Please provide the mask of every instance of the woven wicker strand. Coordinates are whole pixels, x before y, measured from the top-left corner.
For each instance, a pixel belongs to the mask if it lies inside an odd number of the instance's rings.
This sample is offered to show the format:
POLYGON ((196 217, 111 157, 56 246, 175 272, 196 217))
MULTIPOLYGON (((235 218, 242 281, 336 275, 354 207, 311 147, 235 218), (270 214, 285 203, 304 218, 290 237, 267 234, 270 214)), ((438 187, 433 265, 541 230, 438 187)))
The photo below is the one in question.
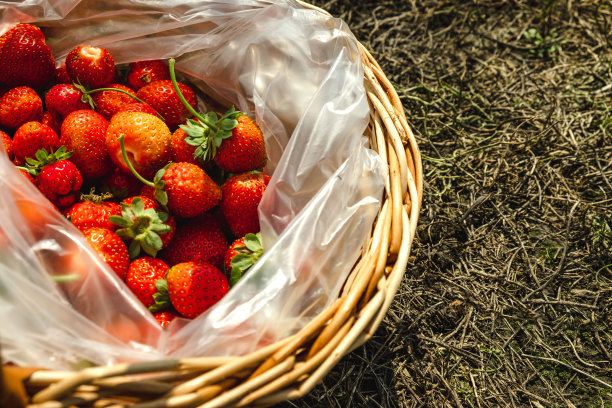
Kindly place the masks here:
MULTIPOLYGON (((114 407, 154 408, 159 407, 228 407, 269 406, 283 401, 304 397, 347 354, 371 338, 386 314, 405 272, 415 234, 422 197, 423 180, 421 158, 416 141, 405 116, 402 104, 392 85, 370 53, 358 42, 364 69, 364 82, 371 113, 370 124, 366 132, 370 145, 389 166, 383 202, 371 234, 338 299, 298 332, 290 337, 245 356, 233 357, 201 357, 89 368, 76 372, 37 371, 32 374, 27 383, 32 396, 31 408, 49 408, 101 404, 114 407)), ((326 11, 302 2, 304 7, 329 15, 326 11)))

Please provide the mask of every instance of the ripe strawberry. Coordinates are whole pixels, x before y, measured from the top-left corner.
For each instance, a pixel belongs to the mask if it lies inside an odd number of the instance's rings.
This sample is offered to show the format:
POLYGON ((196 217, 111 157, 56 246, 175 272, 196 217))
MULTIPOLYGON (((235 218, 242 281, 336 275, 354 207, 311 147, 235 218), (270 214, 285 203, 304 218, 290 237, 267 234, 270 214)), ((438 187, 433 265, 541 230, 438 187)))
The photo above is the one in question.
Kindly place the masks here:
POLYGON ((57 134, 48 126, 39 122, 31 121, 20 126, 15 133, 13 137, 13 147, 16 159, 23 163, 29 157, 34 158, 38 150, 43 149, 49 151, 58 149, 60 145, 60 140, 57 134))
POLYGON ((230 245, 224 257, 224 266, 225 272, 229 279, 230 286, 233 286, 243 275, 261 256, 263 252, 261 241, 261 234, 253 234, 249 233, 233 242, 230 245))
POLYGON ((68 160, 71 153, 66 151, 65 145, 56 150, 49 153, 43 149, 36 152, 36 159, 30 158, 27 159, 26 167, 29 173, 35 176, 35 184, 44 196, 48 198, 53 204, 60 208, 65 208, 71 206, 79 198, 83 180, 81 174, 75 165, 68 160))
POLYGON ((106 148, 106 132, 109 125, 108 121, 95 111, 89 110, 79 110, 71 113, 64 119, 61 129, 61 137, 60 142, 73 152, 71 159, 77 166, 85 179, 94 179, 102 177, 108 174, 114 167, 113 163, 106 148))
POLYGON ((208 214, 189 221, 191 222, 178 226, 171 243, 160 253, 160 257, 169 265, 174 265, 183 262, 194 261, 198 261, 210 263, 218 267, 222 267, 223 259, 228 247, 228 244, 224 234, 218 222, 208 214))
POLYGON ((121 206, 115 202, 107 201, 102 201, 103 197, 91 195, 85 196, 84 201, 73 204, 68 210, 66 215, 70 222, 76 226, 82 232, 92 227, 104 228, 115 232, 116 226, 108 219, 112 215, 121 215, 121 206))
POLYGON ((124 172, 116 166, 113 171, 107 176, 105 178, 102 185, 102 191, 110 193, 116 200, 121 200, 131 196, 135 196, 139 194, 142 185, 141 182, 132 175, 124 172))
POLYGON ((50 127, 57 135, 61 135, 61 125, 63 120, 64 119, 55 115, 54 115, 47 111, 44 111, 40 122, 50 127))
POLYGON ((93 93, 92 97, 95 105, 95 111, 99 113, 108 120, 116 113, 121 110, 123 105, 130 104, 136 101, 132 98, 137 95, 129 88, 121 84, 111 84, 101 89, 108 89, 108 88, 121 90, 123 92, 108 90, 103 90, 93 93))
POLYGON ((163 328, 168 327, 167 326, 174 318, 178 317, 177 313, 174 312, 169 310, 166 310, 154 313, 153 314, 153 315, 160 325, 163 328))
POLYGON ((159 60, 147 60, 145 61, 138 61, 130 64, 127 76, 127 85, 135 91, 137 91, 144 86, 152 82, 159 80, 166 80, 170 79, 167 67, 163 61, 159 60))
POLYGON ((166 285, 158 282, 157 287, 160 295, 156 295, 156 303, 158 298, 167 297, 174 308, 183 316, 189 318, 195 318, 207 310, 216 303, 227 293, 229 289, 227 280, 224 274, 217 268, 210 264, 202 262, 186 262, 175 265, 171 267, 166 276, 166 285))
POLYGON ((186 142, 185 140, 188 136, 183 129, 179 127, 179 128, 174 131, 172 135, 171 146, 172 156, 174 162, 186 162, 191 163, 197 165, 201 165, 200 160, 196 159, 195 154, 197 147, 186 142))
POLYGON ((124 242, 113 232, 107 229, 94 227, 85 231, 84 235, 86 240, 98 253, 103 259, 119 277, 120 279, 125 280, 130 262, 127 248, 124 242))
MULTIPOLYGON (((175 130, 180 124, 184 123, 191 115, 190 111, 185 107, 175 89, 171 80, 158 80, 142 87, 136 93, 137 97, 152 107, 161 114, 170 130, 175 130)), ((194 109, 197 107, 197 100, 195 92, 188 86, 179 82, 177 85, 189 105, 194 109)))
POLYGON ((151 114, 156 116, 159 114, 151 106, 144 103, 137 102, 133 102, 120 106, 122 107, 118 110, 121 112, 142 112, 151 114))
POLYGON ((108 219, 120 228, 116 230, 117 235, 119 236, 129 244, 129 250, 130 258, 137 258, 142 250, 150 256, 155 257, 158 251, 168 246, 171 241, 176 229, 176 224, 174 218, 170 215, 164 212, 158 211, 158 205, 151 200, 137 196, 122 201, 121 206, 121 216, 112 216, 108 219))
POLYGON ((4 147, 4 149, 11 162, 14 158, 13 145, 13 141, 10 136, 6 133, 2 131, 0 131, 0 139, 4 147))
POLYGON ((67 56, 65 64, 68 75, 72 82, 79 83, 90 88, 99 88, 105 85, 112 83, 115 78, 115 64, 112 56, 106 49, 87 45, 80 45, 70 51, 67 56))
POLYGON ((126 283, 138 299, 142 302, 145 307, 148 307, 155 303, 153 296, 157 291, 155 284, 156 280, 164 279, 166 273, 169 269, 169 266, 159 259, 148 256, 144 256, 131 262, 129 266, 126 278, 126 283))
POLYGON ((237 118, 238 124, 232 131, 232 135, 221 143, 214 158, 215 163, 222 169, 231 173, 239 173, 248 171, 261 169, 266 165, 267 157, 263 135, 258 125, 252 119, 245 115, 242 115, 237 118))
POLYGON ((83 92, 75 86, 71 84, 56 84, 47 93, 45 97, 45 104, 47 109, 50 113, 59 117, 64 118, 70 113, 74 111, 91 109, 91 106, 83 100, 84 96, 83 92))
POLYGON ((21 86, 12 89, 5 93, 0 99, 0 125, 11 129, 15 129, 27 122, 34 121, 41 121, 43 112, 42 105, 42 100, 34 90, 25 86, 21 86))
POLYGON ((151 177, 171 160, 171 152, 170 148, 171 132, 161 119, 148 113, 136 112, 119 112, 111 118, 110 124, 106 132, 106 145, 111 158, 116 165, 126 172, 131 171, 123 157, 120 143, 118 139, 120 135, 124 134, 124 146, 131 163, 136 171, 145 177, 151 177))
POLYGON ((55 76, 55 62, 50 49, 46 44, 42 31, 36 26, 29 24, 17 24, 0 37, 0 77, 0 82, 11 87, 26 86, 33 88, 41 88, 55 76))
POLYGON ((55 79, 56 83, 61 84, 71 84, 72 82, 69 77, 66 69, 65 62, 65 61, 58 67, 56 67, 55 72, 55 79))
POLYGON ((264 192, 269 181, 270 177, 261 173, 249 172, 233 176, 226 181, 222 187, 222 196, 220 207, 233 234, 237 237, 241 237, 249 233, 257 233, 260 229, 259 222, 258 207, 264 192))

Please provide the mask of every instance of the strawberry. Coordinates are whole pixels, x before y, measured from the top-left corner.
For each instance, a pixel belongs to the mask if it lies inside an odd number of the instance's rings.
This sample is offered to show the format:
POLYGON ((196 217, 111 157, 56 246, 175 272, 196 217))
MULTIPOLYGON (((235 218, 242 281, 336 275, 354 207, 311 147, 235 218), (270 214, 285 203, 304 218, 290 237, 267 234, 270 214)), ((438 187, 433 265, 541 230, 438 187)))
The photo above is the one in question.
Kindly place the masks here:
POLYGON ((0 99, 0 126, 12 129, 16 129, 26 122, 35 121, 41 121, 43 111, 41 98, 38 95, 32 88, 25 86, 20 86, 7 91, 0 99))
POLYGON ((44 148, 36 152, 36 159, 30 158, 26 159, 26 168, 30 174, 35 175, 35 184, 44 196, 48 198, 52 203, 58 207, 63 208, 71 206, 79 197, 83 181, 81 174, 75 165, 67 159, 71 156, 71 152, 66 152, 65 146, 61 146, 58 150, 48 153, 44 148))
POLYGON ((37 151, 41 149, 52 150, 57 150, 60 145, 60 140, 57 134, 47 125, 35 121, 31 121, 20 126, 15 133, 13 137, 13 147, 16 159, 24 163, 27 157, 34 158, 37 151))
POLYGON ((121 204, 121 215, 116 215, 109 218, 111 222, 119 227, 116 232, 122 239, 129 243, 129 250, 130 258, 137 258, 142 250, 150 256, 155 257, 158 251, 169 245, 176 230, 176 224, 174 218, 170 215, 164 212, 158 211, 159 208, 157 204, 151 200, 138 196, 125 199, 121 204))
POLYGON ((55 82, 58 84, 72 84, 72 82, 69 77, 66 69, 65 62, 66 61, 62 62, 60 66, 55 68, 55 82))
POLYGON ((237 118, 238 125, 232 129, 232 135, 228 138, 223 140, 218 149, 214 158, 215 163, 222 169, 231 173, 239 173, 254 170, 262 169, 267 163, 267 155, 263 135, 258 125, 252 119, 245 115, 242 115, 237 118))
POLYGON ((148 60, 133 62, 129 65, 126 82, 129 87, 136 91, 137 91, 144 86, 152 82, 159 80, 166 80, 170 79, 167 66, 165 64, 162 60, 148 60))
POLYGON ((92 88, 98 88, 112 83, 115 78, 115 65, 113 57, 106 49, 87 45, 80 45, 70 51, 65 60, 66 70, 71 81, 92 88))
POLYGON ((153 314, 154 318, 156 319, 162 328, 165 328, 174 318, 178 317, 177 313, 174 312, 169 310, 163 310, 165 311, 161 311, 154 313, 153 314))
POLYGON ((186 162, 191 163, 197 165, 201 164, 200 160, 196 159, 195 154, 197 147, 186 142, 187 133, 180 127, 174 131, 172 135, 171 146, 173 161, 178 162, 186 162))
POLYGON ((155 116, 141 112, 119 112, 111 118, 110 124, 106 132, 106 145, 111 158, 116 165, 126 172, 132 172, 124 159, 120 143, 118 139, 120 135, 124 134, 124 145, 131 163, 136 171, 145 177, 151 177, 171 160, 171 152, 170 148, 171 136, 170 130, 162 120, 155 116))
POLYGON ((91 193, 90 195, 82 196, 81 199, 84 200, 74 204, 68 209, 66 215, 70 222, 76 226, 82 232, 92 227, 104 228, 115 232, 116 226, 108 219, 112 215, 121 215, 121 206, 115 202, 107 201, 103 201, 104 196, 97 196, 91 193))
POLYGON ((119 277, 120 279, 124 280, 127 274, 130 261, 127 248, 124 242, 113 232, 107 229, 93 227, 84 232, 85 239, 96 251, 102 258, 119 277))
POLYGON ((232 287, 242 276, 261 256, 263 252, 261 241, 261 233, 253 234, 249 233, 233 242, 230 245, 224 257, 224 267, 226 274, 229 278, 229 283, 232 287))
POLYGON ((153 115, 158 116, 158 113, 151 106, 144 103, 134 102, 133 102, 121 106, 119 110, 121 112, 141 112, 148 113, 153 115))
POLYGON ((40 122, 50 127, 57 135, 61 135, 61 125, 63 120, 64 119, 55 115, 54 115, 47 111, 44 111, 40 122))
POLYGON ((223 273, 215 266, 202 262, 186 262, 172 266, 166 275, 166 279, 157 282, 158 293, 154 296, 157 303, 161 303, 161 299, 168 299, 175 310, 185 317, 190 318, 195 318, 219 301, 229 290, 227 279, 223 273))
POLYGON ((159 259, 148 256, 145 256, 134 260, 130 263, 125 281, 127 285, 144 306, 148 307, 155 303, 153 296, 157 291, 155 284, 156 280, 164 279, 166 273, 169 269, 169 266, 159 259))
POLYGON ((107 176, 105 178, 102 185, 102 191, 110 193, 116 199, 121 200, 131 196, 135 196, 139 194, 142 185, 140 181, 130 174, 124 172, 116 166, 113 171, 107 176))
POLYGON ((10 136, 6 133, 2 131, 0 131, 0 139, 3 145, 5 151, 11 162, 14 158, 13 145, 13 141, 10 136))
POLYGON ((120 110, 123 105, 130 104, 136 102, 133 98, 137 95, 129 88, 120 84, 110 84, 101 90, 93 93, 93 101, 95 105, 95 111, 99 113, 108 120, 110 120, 112 116, 120 110), (124 92, 114 91, 110 89, 116 89, 124 92))
POLYGON ((171 243, 160 253, 160 257, 169 265, 174 265, 182 262, 195 261, 200 261, 210 263, 218 267, 222 267, 223 259, 228 247, 228 244, 224 234, 218 222, 208 214, 189 221, 189 223, 178 226, 171 243))
POLYGON ((233 234, 237 237, 241 237, 249 233, 257 233, 260 229, 259 222, 258 207, 264 192, 269 181, 270 177, 258 172, 248 172, 233 176, 226 181, 222 187, 222 196, 220 207, 224 215, 233 234))
POLYGON ((113 163, 106 148, 106 132, 109 125, 108 121, 95 111, 89 110, 79 110, 71 113, 64 119, 61 129, 61 137, 60 142, 73 152, 71 160, 75 163, 86 179, 94 179, 103 177, 113 170, 113 163))
POLYGON ((54 77, 55 71, 55 61, 48 45, 46 45, 44 35, 38 27, 30 24, 17 24, 0 37, 0 77, 0 82, 11 87, 26 86, 37 89, 42 87, 54 77))
MULTIPOLYGON (((142 87, 136 93, 137 97, 152 107, 161 114, 170 130, 175 130, 178 126, 186 121, 191 115, 190 111, 185 106, 177 93, 171 80, 158 80, 142 87)), ((197 100, 196 95, 192 88, 182 83, 177 83, 177 87, 179 88, 182 95, 182 99, 186 100, 186 104, 194 110, 197 106, 197 100)))
POLYGON ((74 111, 91 109, 91 106, 83 100, 84 96, 83 92, 75 86, 71 84, 56 84, 47 93, 45 97, 45 104, 48 111, 52 114, 63 119, 70 113, 74 111))

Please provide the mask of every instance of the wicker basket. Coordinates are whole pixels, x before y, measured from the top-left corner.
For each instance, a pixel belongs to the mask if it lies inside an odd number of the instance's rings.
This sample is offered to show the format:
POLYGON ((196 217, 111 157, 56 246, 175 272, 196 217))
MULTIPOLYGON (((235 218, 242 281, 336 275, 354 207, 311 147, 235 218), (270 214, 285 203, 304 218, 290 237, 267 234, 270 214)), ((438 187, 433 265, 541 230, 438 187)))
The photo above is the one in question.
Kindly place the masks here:
MULTIPOLYGON (((364 81, 371 112, 369 126, 366 132, 371 146, 389 165, 390 171, 385 186, 385 197, 369 240, 362 250, 362 255, 351 272, 338 299, 300 331, 290 337, 247 355, 235 357, 201 357, 88 368, 76 372, 34 371, 26 381, 32 407, 65 407, 75 405, 94 406, 185 407, 270 406, 276 403, 304 396, 335 366, 342 357, 361 345, 373 335, 390 305, 404 274, 416 229, 422 195, 422 174, 421 159, 415 139, 407 123, 399 97, 379 66, 367 50, 359 43, 365 76, 364 81)), ((302 3, 306 7, 327 14, 324 10, 302 3)))

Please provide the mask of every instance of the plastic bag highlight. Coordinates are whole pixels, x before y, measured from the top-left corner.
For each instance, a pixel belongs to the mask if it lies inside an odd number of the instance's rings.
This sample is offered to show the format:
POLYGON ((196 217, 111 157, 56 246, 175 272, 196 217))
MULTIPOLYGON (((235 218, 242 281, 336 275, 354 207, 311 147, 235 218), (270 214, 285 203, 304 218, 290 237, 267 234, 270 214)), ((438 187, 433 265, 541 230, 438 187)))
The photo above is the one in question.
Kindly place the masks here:
POLYGON ((42 27, 56 60, 61 61, 74 46, 88 44, 108 48, 118 64, 144 59, 177 58, 176 68, 204 93, 201 108, 233 104, 257 120, 265 135, 269 161, 266 172, 273 175, 259 208, 265 255, 219 303, 194 320, 181 319, 163 330, 120 280, 88 246, 78 231, 55 210, 4 156, 0 154, 0 217, 0 341, 3 361, 11 361, 19 365, 69 369, 85 361, 101 365, 164 358, 244 354, 296 332, 336 299, 372 228, 382 197, 386 164, 366 146, 364 132, 370 118, 357 45, 345 24, 289 1, 262 1, 242 0, 145 2, 128 0, 114 2, 49 0, 33 4, 0 1, 3 11, 0 29, 4 32, 15 22, 34 22, 42 27), (55 282, 65 275, 79 276, 75 281, 55 282))

